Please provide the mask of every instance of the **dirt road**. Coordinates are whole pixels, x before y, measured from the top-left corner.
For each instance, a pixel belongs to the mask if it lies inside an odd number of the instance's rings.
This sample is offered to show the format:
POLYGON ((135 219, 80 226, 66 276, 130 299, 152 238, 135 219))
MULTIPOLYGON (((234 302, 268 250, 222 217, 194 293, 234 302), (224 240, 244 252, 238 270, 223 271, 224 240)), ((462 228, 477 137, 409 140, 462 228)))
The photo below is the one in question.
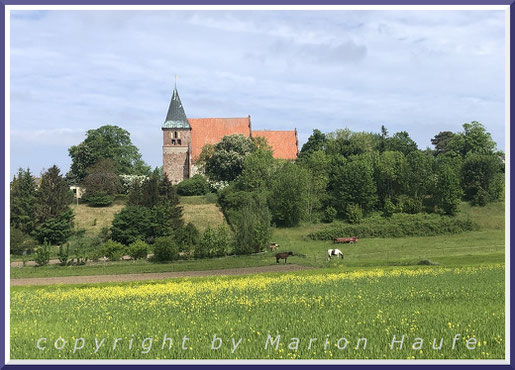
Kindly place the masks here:
POLYGON ((255 267, 233 268, 228 269, 197 271, 170 272, 132 274, 106 275, 78 276, 52 277, 38 278, 26 278, 10 279, 11 286, 30 285, 72 284, 104 283, 105 282, 120 282, 139 281, 187 277, 212 276, 235 275, 241 275, 272 272, 282 272, 295 271, 309 269, 309 267, 292 264, 281 264, 275 265, 255 267))

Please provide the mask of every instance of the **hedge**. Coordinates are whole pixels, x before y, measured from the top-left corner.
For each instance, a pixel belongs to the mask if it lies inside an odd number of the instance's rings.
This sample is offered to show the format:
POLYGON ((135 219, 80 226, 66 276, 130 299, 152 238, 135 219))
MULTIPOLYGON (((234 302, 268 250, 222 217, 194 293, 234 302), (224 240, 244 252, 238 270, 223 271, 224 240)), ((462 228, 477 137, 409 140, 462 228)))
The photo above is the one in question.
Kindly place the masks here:
POLYGON ((431 236, 443 234, 454 234, 469 231, 478 230, 480 226, 466 218, 460 217, 442 216, 434 214, 405 214, 399 213, 387 218, 377 216, 366 219, 357 224, 341 224, 329 227, 316 232, 311 233, 307 236, 314 240, 331 240, 335 238, 356 236, 360 238, 375 237, 394 237, 417 236, 431 236))

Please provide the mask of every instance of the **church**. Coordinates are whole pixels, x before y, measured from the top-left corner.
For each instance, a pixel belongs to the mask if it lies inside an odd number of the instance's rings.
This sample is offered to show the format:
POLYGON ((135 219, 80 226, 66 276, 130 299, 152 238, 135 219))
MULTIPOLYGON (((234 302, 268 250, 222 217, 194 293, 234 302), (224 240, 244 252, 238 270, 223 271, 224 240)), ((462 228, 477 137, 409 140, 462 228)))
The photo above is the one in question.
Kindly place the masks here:
POLYGON ((287 131, 263 130, 253 130, 251 124, 251 117, 235 118, 187 118, 178 93, 175 86, 165 120, 162 125, 163 139, 163 171, 172 183, 178 183, 193 176, 197 171, 195 163, 205 144, 217 144, 225 135, 240 134, 250 138, 257 137, 264 137, 273 150, 273 156, 278 159, 295 160, 298 154, 298 141, 296 129, 287 131))

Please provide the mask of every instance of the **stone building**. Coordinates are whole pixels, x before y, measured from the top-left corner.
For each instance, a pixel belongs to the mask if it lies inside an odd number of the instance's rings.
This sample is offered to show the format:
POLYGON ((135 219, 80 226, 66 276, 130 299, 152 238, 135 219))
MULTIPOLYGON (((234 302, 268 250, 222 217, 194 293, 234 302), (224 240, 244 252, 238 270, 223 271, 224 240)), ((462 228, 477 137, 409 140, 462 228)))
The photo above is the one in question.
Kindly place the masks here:
POLYGON ((178 93, 175 86, 165 120, 162 125, 163 139, 163 170, 173 184, 192 177, 197 172, 194 162, 200 154, 204 145, 218 143, 225 135, 241 134, 247 137, 265 137, 272 148, 274 157, 279 159, 296 160, 298 153, 297 129, 286 131, 264 130, 256 131, 252 129, 250 116, 241 118, 187 118, 178 93))

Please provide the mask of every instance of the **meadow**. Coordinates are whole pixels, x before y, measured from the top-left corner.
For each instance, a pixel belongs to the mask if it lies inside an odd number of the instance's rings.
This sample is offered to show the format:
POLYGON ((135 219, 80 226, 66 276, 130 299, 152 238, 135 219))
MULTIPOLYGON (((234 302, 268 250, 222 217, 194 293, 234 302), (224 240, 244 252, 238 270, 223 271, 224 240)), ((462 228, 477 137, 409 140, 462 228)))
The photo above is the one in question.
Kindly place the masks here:
POLYGON ((181 279, 140 283, 106 284, 77 286, 17 287, 11 292, 11 357, 30 359, 58 358, 83 359, 303 359, 500 359, 504 358, 504 267, 501 263, 452 268, 438 266, 390 267, 343 271, 338 268, 282 274, 181 279), (402 350, 399 342, 392 344, 394 340, 403 340, 402 350))
MULTIPOLYGON (((141 282, 11 287, 11 359, 354 359, 501 359, 505 357, 504 251, 505 247, 504 203, 497 203, 481 208, 462 203, 461 214, 479 224, 479 230, 450 235, 392 238, 363 238, 355 245, 339 245, 346 259, 327 261, 327 249, 335 246, 331 241, 313 240, 307 235, 328 226, 323 224, 306 224, 293 228, 274 228, 273 241, 280 244, 280 250, 292 250, 295 254, 287 262, 316 268, 304 271, 237 276, 190 278, 141 282)), ((125 261, 66 267, 56 266, 11 268, 11 277, 61 276, 220 269, 232 267, 276 265, 272 251, 255 255, 183 261, 162 264, 143 261, 125 261)), ((186 209, 207 204, 203 199, 191 197, 181 200, 186 209)))

